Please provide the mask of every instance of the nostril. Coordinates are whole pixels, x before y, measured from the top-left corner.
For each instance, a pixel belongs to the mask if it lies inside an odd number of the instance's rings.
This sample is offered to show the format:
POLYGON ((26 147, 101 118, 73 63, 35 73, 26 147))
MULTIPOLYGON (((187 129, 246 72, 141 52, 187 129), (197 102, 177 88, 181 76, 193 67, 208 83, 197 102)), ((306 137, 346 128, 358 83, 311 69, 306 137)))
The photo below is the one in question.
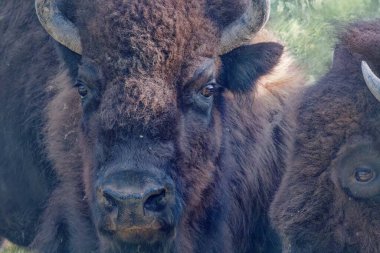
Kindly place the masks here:
POLYGON ((117 202, 116 200, 111 194, 107 192, 103 192, 104 206, 105 209, 110 212, 114 210, 117 206, 117 202))
POLYGON ((155 212, 159 212, 163 210, 166 206, 167 202, 166 194, 166 190, 165 189, 161 189, 159 190, 154 192, 150 194, 150 195, 147 199, 144 204, 144 209, 155 212))

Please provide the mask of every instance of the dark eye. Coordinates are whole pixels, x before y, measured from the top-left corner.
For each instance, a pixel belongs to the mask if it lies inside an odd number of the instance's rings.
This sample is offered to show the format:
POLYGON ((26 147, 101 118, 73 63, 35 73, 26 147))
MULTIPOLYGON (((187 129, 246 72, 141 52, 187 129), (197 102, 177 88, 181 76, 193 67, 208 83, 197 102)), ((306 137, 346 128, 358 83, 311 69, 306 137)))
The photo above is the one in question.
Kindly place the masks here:
POLYGON ((213 84, 207 84, 207 85, 203 87, 200 91, 201 95, 203 95, 203 96, 208 98, 209 97, 213 96, 215 92, 215 85, 213 84))
POLYGON ((77 86, 78 92, 82 99, 87 96, 88 92, 88 88, 83 84, 82 83, 78 83, 77 86))
POLYGON ((369 182, 375 177, 375 173, 372 169, 364 167, 359 167, 355 169, 355 174, 354 174, 356 181, 363 183, 365 183, 369 182))

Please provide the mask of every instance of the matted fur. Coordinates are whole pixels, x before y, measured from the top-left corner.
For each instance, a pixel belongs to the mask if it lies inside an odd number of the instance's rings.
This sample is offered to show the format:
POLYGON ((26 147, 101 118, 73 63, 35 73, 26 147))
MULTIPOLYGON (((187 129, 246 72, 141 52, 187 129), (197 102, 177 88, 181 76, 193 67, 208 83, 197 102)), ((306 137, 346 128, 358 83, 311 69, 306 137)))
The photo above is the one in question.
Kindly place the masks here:
POLYGON ((361 70, 361 61, 365 60, 378 75, 380 72, 380 19, 369 22, 357 22, 340 29, 339 36, 339 41, 335 49, 333 64, 331 70, 313 86, 307 89, 298 108, 297 127, 295 134, 294 149, 289 159, 285 175, 271 208, 271 217, 283 240, 283 252, 378 252, 380 248, 379 240, 380 236, 379 229, 380 225, 379 204, 377 197, 364 199, 356 198, 350 194, 348 189, 343 189, 338 172, 347 168, 342 168, 339 162, 346 152, 356 145, 363 143, 371 143, 373 151, 378 153, 380 112, 380 104, 371 93, 365 83, 361 70))

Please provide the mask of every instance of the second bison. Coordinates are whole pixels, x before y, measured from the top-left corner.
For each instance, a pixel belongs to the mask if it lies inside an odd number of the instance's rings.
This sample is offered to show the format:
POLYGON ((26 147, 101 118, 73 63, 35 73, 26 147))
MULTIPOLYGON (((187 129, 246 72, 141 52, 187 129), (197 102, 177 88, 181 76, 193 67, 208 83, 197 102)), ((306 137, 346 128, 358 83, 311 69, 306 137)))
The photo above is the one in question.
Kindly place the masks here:
POLYGON ((375 76, 380 74, 380 19, 370 22, 359 22, 346 27, 340 36, 340 41, 335 50, 333 65, 329 73, 314 86, 307 90, 298 110, 298 126, 293 154, 289 161, 283 181, 271 207, 271 216, 283 240, 284 252, 312 252, 357 253, 380 252, 380 105, 380 79, 375 76))

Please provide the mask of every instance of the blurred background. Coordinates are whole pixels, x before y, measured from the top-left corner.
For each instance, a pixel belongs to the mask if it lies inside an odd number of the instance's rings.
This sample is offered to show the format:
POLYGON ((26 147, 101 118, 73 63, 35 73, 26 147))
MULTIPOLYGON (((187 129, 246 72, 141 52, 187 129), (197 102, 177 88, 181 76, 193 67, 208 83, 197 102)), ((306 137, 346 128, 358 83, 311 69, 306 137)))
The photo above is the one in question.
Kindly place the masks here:
MULTIPOLYGON (((335 31, 334 27, 356 20, 361 19, 369 20, 375 18, 380 18, 380 0, 271 0, 272 10, 268 28, 274 32, 288 47, 291 52, 308 75, 309 82, 311 83, 327 71, 331 63, 333 50, 335 42, 335 31)), ((0 248, 0 253, 26 253, 28 252, 6 242, 0 248)))
POLYGON ((380 0, 271 0, 272 10, 268 26, 270 30, 273 30, 285 43, 309 76, 309 81, 312 82, 317 79, 326 72, 330 65, 335 41, 335 27, 350 22, 357 20, 368 20, 376 18, 380 18, 380 0))

